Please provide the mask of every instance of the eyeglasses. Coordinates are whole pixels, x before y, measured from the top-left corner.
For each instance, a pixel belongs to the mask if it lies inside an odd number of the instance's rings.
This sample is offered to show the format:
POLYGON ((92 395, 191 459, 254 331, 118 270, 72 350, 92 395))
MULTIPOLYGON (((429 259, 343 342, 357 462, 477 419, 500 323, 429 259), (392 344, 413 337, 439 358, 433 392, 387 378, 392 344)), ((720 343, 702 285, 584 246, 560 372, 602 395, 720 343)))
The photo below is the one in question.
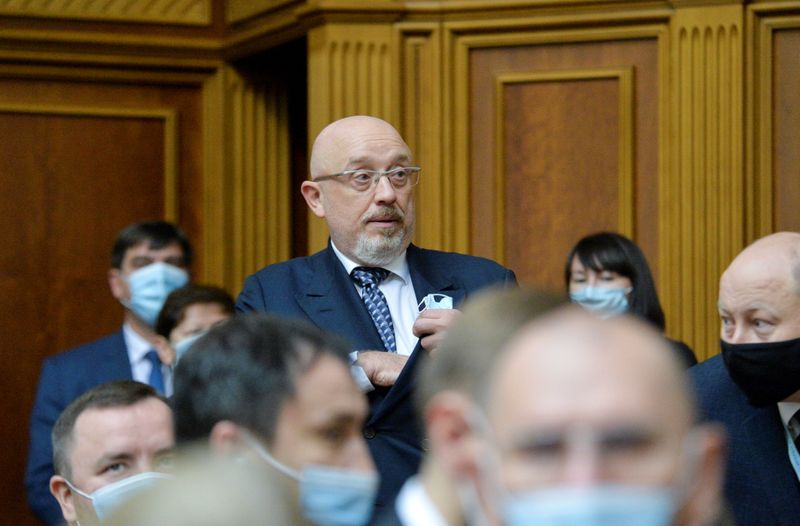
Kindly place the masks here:
POLYGON ((394 188, 400 190, 408 189, 418 184, 421 167, 411 166, 409 167, 400 167, 385 171, 381 171, 362 169, 348 170, 335 174, 320 176, 312 180, 319 181, 335 179, 348 185, 357 192, 365 192, 376 187, 381 177, 386 176, 394 188))

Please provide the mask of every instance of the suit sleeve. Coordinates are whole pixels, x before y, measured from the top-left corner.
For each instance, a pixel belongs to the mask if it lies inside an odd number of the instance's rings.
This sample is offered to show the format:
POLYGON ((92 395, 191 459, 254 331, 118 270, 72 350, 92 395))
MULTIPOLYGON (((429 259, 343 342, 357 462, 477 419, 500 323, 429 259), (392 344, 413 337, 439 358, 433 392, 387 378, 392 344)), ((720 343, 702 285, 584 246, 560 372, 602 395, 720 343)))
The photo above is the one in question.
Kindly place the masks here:
POLYGON ((43 366, 31 416, 30 429, 30 441, 25 480, 28 504, 39 520, 48 525, 60 525, 64 523, 59 504, 49 491, 49 480, 54 473, 51 434, 54 425, 65 405, 63 393, 61 392, 62 384, 59 380, 59 373, 57 365, 48 359, 43 366))
POLYGON ((257 275, 251 275, 245 281, 242 290, 237 299, 235 306, 237 313, 260 312, 266 312, 266 306, 263 289, 257 275))

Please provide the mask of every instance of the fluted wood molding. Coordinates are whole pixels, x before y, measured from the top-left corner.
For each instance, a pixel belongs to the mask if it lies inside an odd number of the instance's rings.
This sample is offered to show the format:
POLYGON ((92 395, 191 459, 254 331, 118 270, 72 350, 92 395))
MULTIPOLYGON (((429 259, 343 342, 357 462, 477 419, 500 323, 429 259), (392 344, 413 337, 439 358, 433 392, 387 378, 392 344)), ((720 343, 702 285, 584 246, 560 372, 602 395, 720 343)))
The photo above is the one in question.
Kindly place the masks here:
POLYGON ((443 174, 443 145, 446 140, 442 132, 442 108, 441 29, 437 23, 402 23, 397 31, 398 43, 395 47, 398 55, 396 59, 402 78, 400 101, 401 132, 414 155, 415 161, 423 170, 420 183, 416 189, 415 199, 417 220, 415 232, 415 243, 428 248, 444 249, 446 245, 443 225, 449 216, 447 195, 452 191, 452 179, 443 174))
POLYGON ((240 287, 245 277, 265 265, 287 259, 290 252, 290 166, 288 109, 286 88, 284 84, 250 80, 239 75, 232 69, 227 69, 224 86, 227 134, 225 148, 228 153, 224 170, 229 184, 230 206, 225 223, 230 226, 224 249, 230 255, 225 270, 225 283, 234 290, 240 287))
POLYGON ((77 2, 70 0, 0 0, 0 15, 36 17, 68 18, 73 19, 103 21, 143 22, 159 24, 172 24, 203 25, 211 22, 211 0, 163 0, 141 1, 119 0, 84 0, 77 2))
POLYGON ((744 242, 743 87, 743 9, 741 5, 678 8, 672 21, 670 118, 671 122, 671 166, 662 180, 660 251, 662 255, 661 295, 668 319, 676 321, 677 330, 671 333, 691 344, 701 359, 718 352, 719 322, 716 306, 720 274, 742 247, 744 242))
MULTIPOLYGON (((308 106, 309 152, 316 136, 326 125, 335 120, 350 115, 367 114, 385 119, 399 128, 397 111, 400 77, 394 61, 392 24, 339 24, 333 23, 312 29, 308 35, 308 106)), ((325 223, 309 212, 309 252, 317 251, 326 245, 329 236, 325 223)))

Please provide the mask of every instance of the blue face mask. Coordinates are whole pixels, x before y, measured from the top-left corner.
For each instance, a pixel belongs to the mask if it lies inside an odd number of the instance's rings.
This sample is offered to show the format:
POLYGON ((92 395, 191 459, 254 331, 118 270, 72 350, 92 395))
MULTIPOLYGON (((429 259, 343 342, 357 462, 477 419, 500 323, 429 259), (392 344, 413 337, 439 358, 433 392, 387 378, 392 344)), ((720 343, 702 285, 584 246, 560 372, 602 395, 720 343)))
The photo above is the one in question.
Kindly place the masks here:
POLYGON ((144 491, 154 487, 166 480, 170 480, 174 477, 168 474, 155 472, 143 472, 101 487, 90 495, 80 490, 67 481, 68 486, 76 493, 91 501, 96 515, 101 522, 110 516, 125 503, 144 491))
POLYGON ((570 295, 571 301, 594 313, 603 318, 609 318, 629 311, 629 304, 627 296, 632 290, 632 288, 618 288, 596 287, 588 286, 570 295))
POLYGON ((176 354, 174 365, 176 365, 184 355, 198 339, 205 335, 207 331, 203 331, 189 336, 181 340, 173 346, 176 354))
POLYGON ((601 485, 592 487, 572 488, 566 487, 537 490, 507 496, 504 500, 503 509, 504 525, 511 526, 669 526, 672 522, 677 506, 673 489, 669 487, 650 487, 615 485, 601 485))
POLYGON ((127 280, 130 292, 130 299, 126 306, 132 310, 139 318, 149 326, 153 327, 160 311, 168 295, 174 290, 187 284, 189 280, 187 271, 163 262, 157 262, 136 270, 127 276, 127 280))
POLYGON ((366 525, 372 514, 379 481, 376 473, 360 472, 320 465, 307 465, 299 472, 285 465, 273 457, 256 439, 249 437, 245 434, 245 440, 268 464, 285 475, 299 482, 300 505, 305 517, 317 526, 361 526, 366 525))

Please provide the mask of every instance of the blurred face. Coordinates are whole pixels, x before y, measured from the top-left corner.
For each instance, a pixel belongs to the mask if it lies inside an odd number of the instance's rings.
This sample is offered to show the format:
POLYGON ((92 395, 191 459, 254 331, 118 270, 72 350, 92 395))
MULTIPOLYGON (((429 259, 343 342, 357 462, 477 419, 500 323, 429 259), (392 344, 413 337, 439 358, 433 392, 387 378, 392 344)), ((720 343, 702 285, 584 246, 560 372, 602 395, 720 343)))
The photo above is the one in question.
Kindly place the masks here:
POLYGON ((367 404, 364 395, 358 390, 347 366, 333 357, 320 355, 308 371, 299 377, 295 385, 296 396, 285 403, 278 417, 276 432, 270 451, 277 459, 290 467, 298 470, 309 464, 329 466, 364 472, 373 472, 375 468, 362 434, 362 426, 367 414, 367 404))
POLYGON ((203 333, 220 323, 230 318, 231 314, 225 311, 222 306, 216 303, 196 303, 188 306, 184 311, 183 318, 175 327, 171 332, 169 336, 170 343, 173 345, 190 336, 203 333))
POLYGON ((413 187, 395 189, 386 177, 381 177, 376 185, 364 192, 354 190, 343 177, 315 182, 314 178, 357 169, 382 171, 412 165, 411 152, 397 132, 385 122, 369 118, 353 118, 338 121, 320 134, 312 155, 312 180, 302 184, 303 195, 313 212, 326 220, 334 244, 346 255, 357 262, 366 265, 378 265, 387 263, 406 250, 413 234, 414 216, 413 187))
POLYGON ((586 268, 576 255, 571 261, 570 272, 569 293, 575 293, 580 291, 589 286, 593 287, 608 288, 622 288, 627 289, 631 287, 632 283, 629 278, 614 271, 606 270, 596 271, 590 268, 586 268))
POLYGON ((185 258, 180 244, 175 242, 158 249, 153 249, 149 242, 142 242, 129 248, 125 253, 120 269, 110 269, 109 274, 109 282, 114 298, 124 302, 130 300, 130 292, 128 284, 125 278, 133 272, 156 262, 162 262, 186 270, 185 258))
MULTIPOLYGON (((126 407, 92 408, 84 411, 76 420, 72 436, 72 445, 69 458, 71 468, 70 483, 88 495, 109 484, 143 472, 167 470, 171 468, 174 440, 171 410, 165 403, 155 398, 148 398, 126 407)), ((50 483, 61 505, 64 517, 68 522, 79 521, 83 526, 98 523, 90 500, 68 489, 62 478, 56 475, 50 483)))
POLYGON ((720 282, 720 289, 718 306, 721 320, 721 339, 729 343, 777 342, 800 338, 800 294, 797 289, 797 284, 790 273, 791 263, 776 255, 767 257, 735 261, 723 275, 720 282))
POLYGON ((607 348, 605 344, 624 345, 623 341, 605 342, 588 333, 571 335, 538 335, 531 330, 512 345, 494 380, 495 392, 488 407, 488 422, 496 444, 498 482, 511 493, 554 487, 586 487, 605 484, 667 486, 673 482, 682 454, 683 437, 688 429, 688 416, 680 404, 674 388, 665 384, 657 374, 647 374, 651 364, 636 359, 637 353, 607 348))

